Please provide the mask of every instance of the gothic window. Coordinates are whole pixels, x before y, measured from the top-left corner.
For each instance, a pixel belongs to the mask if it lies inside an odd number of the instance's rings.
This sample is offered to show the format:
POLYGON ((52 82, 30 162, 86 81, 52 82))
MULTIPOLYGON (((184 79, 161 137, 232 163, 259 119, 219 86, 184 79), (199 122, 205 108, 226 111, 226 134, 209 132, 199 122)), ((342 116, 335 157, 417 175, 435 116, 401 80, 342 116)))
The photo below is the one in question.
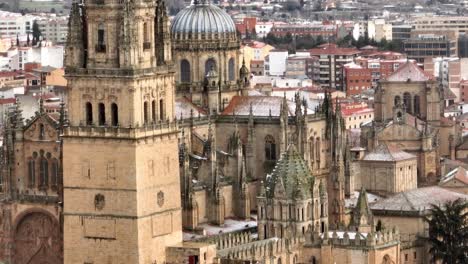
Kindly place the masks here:
POLYGON ((156 100, 153 100, 151 104, 152 117, 152 121, 155 122, 157 121, 157 117, 156 112, 157 107, 156 100))
POLYGON ((205 75, 211 70, 213 69, 216 70, 216 61, 213 59, 211 58, 207 60, 205 64, 205 75))
POLYGON ((312 264, 317 264, 317 261, 314 255, 312 258, 312 264))
POLYGON ((159 104, 159 110, 160 120, 163 121, 164 121, 165 117, 164 107, 164 103, 163 99, 160 99, 159 104))
POLYGON ((417 95, 415 95, 413 99, 414 101, 414 114, 417 116, 421 115, 420 114, 420 97, 417 95))
POLYGON ((105 105, 103 103, 99 103, 98 106, 99 117, 98 122, 99 120, 99 126, 104 126, 106 122, 105 117, 105 105))
POLYGON ((182 59, 180 66, 181 78, 181 82, 184 83, 190 83, 191 81, 191 68, 190 63, 189 61, 184 59, 183 61, 182 59))
POLYGON ((43 187, 47 187, 48 185, 49 172, 48 169, 48 161, 45 157, 41 157, 40 162, 40 169, 39 167, 40 175, 40 186, 43 187))
POLYGON ((86 105, 86 124, 88 125, 92 125, 93 123, 93 113, 92 104, 89 102, 87 102, 86 105))
POLYGON ((104 24, 100 23, 98 26, 97 37, 96 52, 106 52, 105 35, 105 33, 104 24))
POLYGON ((111 106, 111 115, 112 113, 111 120, 112 126, 118 126, 119 122, 118 111, 118 107, 116 103, 112 103, 111 106))
POLYGON ((151 48, 151 45, 149 39, 150 38, 149 36, 148 23, 145 22, 143 25, 143 39, 144 37, 143 49, 146 50, 151 48))
POLYGON ((309 140, 309 145, 310 161, 313 162, 315 157, 314 155, 315 153, 314 145, 315 147, 314 143, 314 139, 312 136, 309 140))
POLYGON ((399 96, 395 96, 394 101, 394 106, 396 106, 400 104, 401 104, 401 97, 399 96))
POLYGON ((39 129, 39 140, 44 140, 45 138, 45 128, 44 124, 40 124, 39 129))
POLYGON ((58 160, 54 158, 52 161, 51 166, 51 184, 52 186, 56 186, 58 185, 59 171, 59 167, 58 160))
POLYGON ((148 102, 144 102, 144 109, 143 113, 144 117, 144 123, 147 124, 148 122, 148 102))
POLYGON ((235 62, 234 58, 232 58, 229 60, 228 67, 229 81, 234 81, 235 79, 235 62))
POLYGON ((267 161, 272 161, 276 160, 276 144, 274 138, 270 135, 268 135, 265 139, 265 157, 267 161))
POLYGON ((315 149, 316 151, 315 157, 318 162, 320 161, 321 151, 321 144, 320 139, 318 136, 316 139, 315 149))
POLYGON ((35 162, 34 158, 30 158, 28 162, 28 182, 30 187, 34 187, 35 185, 35 173, 36 171, 35 162))
POLYGON ((412 113, 411 100, 411 96, 408 92, 404 93, 403 98, 403 102, 406 108, 406 112, 411 114, 412 113))
MULTIPOLYGON (((277 264, 282 264, 282 262, 281 258, 279 258, 277 264)), ((282 229, 281 230, 282 232, 282 229)))

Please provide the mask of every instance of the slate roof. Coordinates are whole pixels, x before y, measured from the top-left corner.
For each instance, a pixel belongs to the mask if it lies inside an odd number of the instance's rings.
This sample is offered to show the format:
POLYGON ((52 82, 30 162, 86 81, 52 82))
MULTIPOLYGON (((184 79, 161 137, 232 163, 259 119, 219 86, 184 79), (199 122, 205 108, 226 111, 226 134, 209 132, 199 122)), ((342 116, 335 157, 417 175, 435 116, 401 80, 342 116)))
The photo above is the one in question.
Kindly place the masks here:
MULTIPOLYGON (((232 98, 230 103, 226 108, 220 115, 231 115, 248 116, 250 112, 250 105, 252 105, 253 115, 256 116, 269 116, 271 111, 271 117, 279 117, 281 110, 281 105, 283 101, 283 97, 267 96, 236 96, 232 98)), ((288 99, 287 104, 288 102, 289 115, 292 116, 295 114, 296 106, 295 102, 289 101, 288 99)), ((314 113, 314 110, 308 108, 308 114, 314 113)))
POLYGON ((425 81, 434 80, 434 76, 431 75, 425 72, 413 62, 408 61, 404 64, 400 66, 397 70, 386 78, 386 81, 395 82, 407 82, 408 80, 412 81, 421 82, 425 81))
POLYGON ((463 194, 447 190, 443 188, 436 186, 430 186, 432 187, 427 187, 415 189, 399 193, 391 197, 384 199, 378 201, 371 206, 371 210, 380 210, 397 211, 414 212, 427 210, 431 208, 432 204, 441 205, 449 201, 453 201, 459 198, 467 200, 468 196, 463 194))
POLYGON ((416 156, 406 152, 396 147, 387 145, 383 143, 378 146, 372 151, 365 155, 366 156, 362 159, 365 161, 400 161, 405 160, 412 159, 416 158, 416 156))
POLYGON ((268 198, 282 198, 276 196, 275 193, 280 192, 283 188, 284 198, 291 199, 295 199, 299 198, 306 199, 311 197, 311 189, 314 179, 307 165, 301 155, 297 151, 294 145, 290 144, 286 152, 282 154, 275 167, 271 175, 267 175, 266 180, 266 194, 268 198))

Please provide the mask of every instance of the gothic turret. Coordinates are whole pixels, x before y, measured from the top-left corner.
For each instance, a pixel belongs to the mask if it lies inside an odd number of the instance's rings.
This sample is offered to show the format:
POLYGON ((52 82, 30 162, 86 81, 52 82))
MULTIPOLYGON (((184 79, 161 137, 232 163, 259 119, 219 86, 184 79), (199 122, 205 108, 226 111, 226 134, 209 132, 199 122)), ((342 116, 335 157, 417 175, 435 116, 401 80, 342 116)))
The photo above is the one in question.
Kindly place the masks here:
MULTIPOLYGON (((81 5, 75 0, 72 4, 68 25, 67 45, 66 46, 64 64, 67 69, 74 68, 80 68, 85 67, 85 41, 84 36, 85 32, 83 23, 85 8, 81 5)), ((29 39, 29 33, 28 35, 28 41, 29 39)))
POLYGON ((351 224, 356 231, 368 233, 374 231, 373 222, 373 217, 372 212, 368 204, 367 198, 367 194, 365 188, 361 188, 358 199, 357 203, 353 211, 352 219, 351 224))

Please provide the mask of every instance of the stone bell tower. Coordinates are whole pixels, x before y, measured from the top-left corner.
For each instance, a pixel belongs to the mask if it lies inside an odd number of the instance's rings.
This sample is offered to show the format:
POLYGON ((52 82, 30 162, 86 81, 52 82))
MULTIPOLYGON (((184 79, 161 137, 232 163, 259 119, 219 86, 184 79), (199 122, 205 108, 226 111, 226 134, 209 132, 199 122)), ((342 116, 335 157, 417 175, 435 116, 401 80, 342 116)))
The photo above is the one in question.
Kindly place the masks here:
POLYGON ((178 156, 177 126, 174 122, 174 75, 170 47, 169 25, 163 2, 159 0, 84 0, 83 4, 73 3, 70 19, 69 37, 66 50, 66 76, 69 86, 69 125, 63 131, 64 203, 64 263, 162 263, 166 262, 165 247, 182 242, 180 187, 178 156))

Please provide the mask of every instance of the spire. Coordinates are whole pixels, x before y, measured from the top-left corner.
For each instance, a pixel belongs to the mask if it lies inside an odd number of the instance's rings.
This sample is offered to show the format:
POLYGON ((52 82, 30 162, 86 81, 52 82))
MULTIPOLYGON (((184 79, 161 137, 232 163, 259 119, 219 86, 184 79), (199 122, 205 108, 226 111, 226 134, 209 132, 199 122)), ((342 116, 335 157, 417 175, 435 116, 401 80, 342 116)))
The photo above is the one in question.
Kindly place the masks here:
POLYGON ((360 192, 356 206, 354 209, 353 215, 353 219, 352 223, 358 231, 363 232, 371 232, 373 229, 373 216, 367 201, 367 195, 366 190, 362 187, 360 192))
POLYGON ((65 107, 65 104, 62 98, 60 105, 60 112, 59 123, 60 127, 64 127, 64 126, 68 125, 68 119, 65 107))
MULTIPOLYGON (((79 68, 84 67, 85 59, 84 49, 85 44, 83 32, 84 32, 83 16, 82 12, 84 9, 77 1, 73 1, 71 8, 70 13, 68 24, 68 30, 66 47, 65 54, 65 66, 68 68, 79 68)), ((28 47, 29 45, 29 34, 28 32, 28 47)))
POLYGON ((24 125, 24 120, 22 116, 22 113, 21 104, 18 97, 17 97, 15 102, 15 106, 13 114, 13 121, 14 119, 13 126, 16 128, 22 128, 24 125))

